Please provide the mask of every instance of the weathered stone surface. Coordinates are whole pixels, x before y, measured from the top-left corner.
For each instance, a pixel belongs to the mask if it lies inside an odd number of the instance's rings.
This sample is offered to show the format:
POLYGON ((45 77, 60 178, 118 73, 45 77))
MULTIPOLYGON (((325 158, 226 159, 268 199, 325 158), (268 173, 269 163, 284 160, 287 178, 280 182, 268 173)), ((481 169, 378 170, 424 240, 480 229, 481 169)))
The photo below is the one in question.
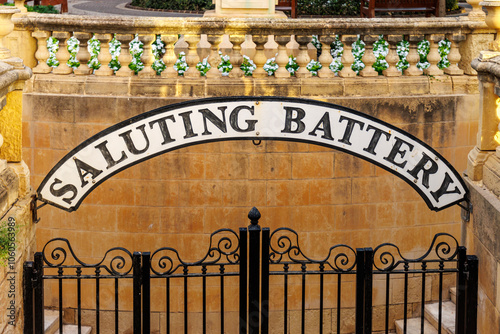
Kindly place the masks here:
POLYGON ((14 91, 7 94, 7 104, 0 112, 0 132, 4 140, 4 144, 0 148, 0 159, 4 159, 11 162, 20 162, 22 158, 22 91, 14 91))

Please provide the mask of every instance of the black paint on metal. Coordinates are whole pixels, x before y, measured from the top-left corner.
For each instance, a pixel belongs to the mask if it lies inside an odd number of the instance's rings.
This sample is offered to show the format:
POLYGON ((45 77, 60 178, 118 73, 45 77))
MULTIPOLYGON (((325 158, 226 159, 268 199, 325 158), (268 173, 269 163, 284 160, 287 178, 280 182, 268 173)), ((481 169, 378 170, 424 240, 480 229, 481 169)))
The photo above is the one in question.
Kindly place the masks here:
POLYGON ((34 270, 32 261, 28 261, 24 263, 23 270, 23 298, 24 320, 24 334, 33 334, 34 330, 34 316, 33 312, 34 308, 33 301, 33 270, 34 270))

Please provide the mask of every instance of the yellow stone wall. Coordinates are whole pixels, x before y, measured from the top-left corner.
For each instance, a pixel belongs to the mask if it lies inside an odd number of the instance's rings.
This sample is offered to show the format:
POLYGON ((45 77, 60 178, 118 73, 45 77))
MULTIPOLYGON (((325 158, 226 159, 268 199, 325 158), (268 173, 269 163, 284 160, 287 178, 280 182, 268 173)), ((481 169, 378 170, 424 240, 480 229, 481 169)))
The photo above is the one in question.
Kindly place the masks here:
MULTIPOLYGON (((206 252, 211 231, 224 227, 235 229, 249 224, 247 213, 253 205, 262 212, 261 226, 275 229, 284 225, 299 232, 301 249, 312 258, 324 258, 332 245, 344 243, 352 247, 374 247, 384 242, 394 242, 407 257, 418 257, 426 251, 437 232, 449 232, 460 241, 460 209, 450 208, 438 213, 432 212, 409 185, 382 169, 347 154, 308 144, 268 141, 256 146, 249 141, 234 141, 199 145, 181 149, 149 160, 116 175, 105 182, 86 198, 77 212, 69 213, 47 206, 40 210, 41 219, 37 231, 37 243, 39 251, 47 241, 56 237, 67 237, 78 257, 89 263, 98 262, 109 248, 119 246, 135 251, 152 251, 165 246, 176 248, 182 258, 188 261, 199 260, 206 252)), ((31 170, 33 183, 38 185, 59 159, 88 137, 120 121, 167 104, 208 96, 223 96, 240 94, 296 96, 327 101, 355 109, 389 122, 413 134, 435 148, 460 171, 465 170, 467 154, 476 142, 478 93, 476 77, 365 78, 320 80, 314 78, 294 81, 229 79, 229 83, 205 80, 140 79, 102 78, 48 75, 35 75, 24 96, 23 135, 23 155, 31 170)), ((164 317, 164 294, 164 282, 152 282, 155 287, 154 322, 160 332, 164 317)), ((385 301, 385 283, 377 279, 374 303, 377 315, 375 328, 383 330, 382 306, 385 301)), ((354 276, 343 285, 346 319, 354 318, 354 276)), ((390 320, 403 318, 401 281, 395 280, 391 300, 396 306, 390 320)), ((114 308, 112 282, 101 282, 101 310, 114 308)), ((199 319, 199 282, 195 281, 190 289, 193 327, 199 319)), ((65 282, 65 307, 76 307, 76 286, 65 282)), ((82 308, 95 308, 94 282, 85 282, 89 292, 83 299, 82 308)), ((57 285, 48 286, 51 292, 45 295, 47 305, 57 305, 57 285)), ((437 300, 436 279, 429 279, 427 299, 437 300)), ((131 310, 131 294, 120 296, 120 310, 131 310)), ((300 309, 297 289, 290 300, 293 313, 300 309)), ((217 312, 218 302, 214 295, 209 300, 209 312, 217 312)), ((237 294, 237 282, 229 279, 226 284, 232 289, 227 296, 237 294)), ((336 295, 336 281, 331 281, 326 288, 331 297, 336 295)), ((238 303, 232 299, 226 303, 228 312, 235 312, 238 303)), ((280 307, 282 298, 275 291, 273 308, 280 307)), ((445 283, 445 298, 454 281, 452 276, 445 283)), ((124 312, 124 326, 130 326, 131 315, 124 312)), ((131 282, 123 282, 120 289, 130 292, 131 282)), ((172 310, 182 312, 182 302, 176 301, 172 310)), ((92 312, 88 310, 86 317, 88 323, 94 322, 92 312)), ((334 326, 335 316, 328 315, 329 326, 334 326)), ((334 314, 332 299, 328 303, 329 314, 334 314)), ((175 300, 179 300, 182 289, 175 289, 175 300)), ((293 280, 290 285, 298 289, 300 283, 293 280)), ((293 317, 293 326, 299 326, 298 318, 293 317)), ((411 303, 418 303, 418 294, 414 295, 411 303)), ((219 283, 214 280, 208 284, 215 288, 219 283)), ((312 320, 318 313, 307 311, 312 320)), ((182 322, 181 313, 175 314, 177 321, 182 322)), ((307 295, 318 293, 313 286, 307 295)), ((273 286, 281 286, 282 282, 272 281, 273 286)), ((354 323, 346 320, 347 330, 354 323)), ((213 313, 213 327, 218 316, 213 313)), ((416 278, 413 287, 419 292, 416 278)), ((68 310, 67 318, 75 315, 68 310)))
POLYGON ((20 162, 22 159, 22 90, 15 90, 7 94, 7 104, 0 112, 0 132, 4 139, 4 143, 0 148, 0 158, 12 162, 20 162))

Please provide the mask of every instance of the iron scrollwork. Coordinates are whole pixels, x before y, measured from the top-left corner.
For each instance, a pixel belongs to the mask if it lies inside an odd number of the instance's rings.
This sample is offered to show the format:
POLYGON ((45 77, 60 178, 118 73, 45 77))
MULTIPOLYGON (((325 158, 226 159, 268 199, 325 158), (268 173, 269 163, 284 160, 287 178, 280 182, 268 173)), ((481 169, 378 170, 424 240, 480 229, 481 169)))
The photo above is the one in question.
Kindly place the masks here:
POLYGON ((184 268, 196 266, 200 266, 238 264, 240 260, 238 251, 240 246, 238 234, 230 229, 219 229, 210 235, 209 249, 202 259, 194 262, 187 262, 182 259, 176 249, 169 247, 163 247, 155 251, 151 256, 151 271, 158 276, 166 276, 173 275, 180 267, 184 268), (158 256, 159 260, 155 260, 158 256))
POLYGON ((447 233, 437 233, 434 237, 429 249, 420 257, 413 259, 405 258, 397 245, 390 243, 384 243, 378 246, 374 250, 374 267, 378 270, 388 272, 394 270, 402 264, 425 262, 450 262, 456 260, 459 247, 458 241, 451 235, 447 233), (395 260, 397 255, 401 260, 395 260), (449 239, 449 241, 441 240, 444 238, 449 239))
POLYGON ((305 255, 300 248, 298 234, 290 228, 283 227, 275 230, 270 237, 270 246, 271 250, 269 258, 271 264, 289 263, 304 264, 318 264, 329 268, 335 272, 348 272, 354 269, 356 265, 356 253, 354 249, 344 244, 340 244, 330 247, 328 254, 324 259, 318 260, 312 259, 305 255))
POLYGON ((113 276, 124 276, 129 274, 132 269, 132 254, 126 249, 121 247, 117 247, 109 249, 98 263, 93 264, 89 264, 82 261, 77 257, 69 241, 64 238, 55 238, 46 243, 42 251, 43 260, 46 265, 51 268, 61 268, 65 267, 72 268, 96 268, 96 270, 101 270, 103 269, 113 276), (65 263, 69 260, 68 251, 78 265, 71 265, 65 263), (51 245, 59 242, 63 245, 55 245, 53 249, 51 245))

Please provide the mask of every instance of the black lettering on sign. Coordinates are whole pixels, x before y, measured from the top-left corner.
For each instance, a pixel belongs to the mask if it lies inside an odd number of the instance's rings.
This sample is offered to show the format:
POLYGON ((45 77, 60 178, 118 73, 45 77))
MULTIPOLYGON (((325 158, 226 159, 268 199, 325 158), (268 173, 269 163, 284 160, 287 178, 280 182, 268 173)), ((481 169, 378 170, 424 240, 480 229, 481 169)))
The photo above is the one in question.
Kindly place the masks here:
POLYGON ((288 107, 284 106, 285 111, 286 109, 285 128, 280 132, 285 133, 302 133, 305 129, 305 124, 301 121, 306 115, 305 111, 303 109, 296 107, 288 107), (292 123, 295 123, 296 126, 294 130, 292 130, 292 123), (294 116, 294 110, 297 114, 296 117, 292 117, 294 116))
POLYGON ((131 138, 131 134, 132 130, 129 130, 123 133, 118 135, 119 136, 123 138, 127 147, 128 151, 133 154, 136 155, 146 152, 148 150, 150 143, 145 131, 145 124, 138 126, 136 129, 141 131, 145 140, 145 147, 142 149, 137 149, 134 143, 131 138))
POLYGON ((99 150, 103 156, 107 164, 107 169, 109 169, 113 167, 119 163, 127 159, 128 158, 125 152, 123 150, 121 153, 121 158, 117 160, 114 160, 109 150, 106 145, 107 145, 108 141, 104 141, 104 142, 95 146, 95 148, 99 149, 99 150))
POLYGON ((457 186, 453 190, 449 191, 448 190, 448 189, 450 185, 453 181, 451 177, 449 176, 448 172, 445 172, 445 177, 440 187, 437 191, 433 192, 431 192, 431 194, 436 201, 439 202, 439 198, 444 195, 447 194, 460 193, 460 192, 457 186))
POLYGON ((170 115, 159 119, 149 122, 150 128, 153 129, 154 124, 158 124, 164 140, 163 139, 162 145, 164 145, 175 141, 176 140, 172 138, 169 131, 166 120, 170 120, 175 123, 175 119, 173 115, 170 115))
POLYGON ((331 130, 330 117, 328 112, 326 112, 322 117, 314 129, 308 134, 312 136, 317 136, 316 133, 317 130, 323 131, 323 135, 320 137, 326 139, 333 140, 332 133, 331 135, 331 130))
POLYGON ((408 148, 410 152, 413 150, 414 146, 411 144, 397 137, 395 137, 396 142, 393 147, 391 151, 387 157, 384 157, 384 160, 386 160, 398 167, 403 168, 407 163, 406 159, 405 161, 396 162, 396 160, 395 159, 399 156, 402 160, 408 151, 406 149, 402 149, 403 144, 407 145, 408 148))
POLYGON ((222 119, 218 118, 213 112, 208 109, 202 109, 198 111, 203 115, 204 128, 204 132, 201 134, 203 135, 211 135, 212 133, 208 130, 207 123, 207 119, 224 133, 227 133, 226 121, 225 116, 225 110, 228 108, 224 106, 218 108, 222 113, 222 119))
POLYGON ((100 174, 104 171, 100 170, 99 170, 91 166, 80 160, 75 158, 74 160, 76 165, 77 171, 80 178, 82 184, 81 185, 82 188, 88 184, 88 180, 84 179, 89 175, 92 175, 92 179, 94 179, 100 174))
POLYGON ((438 166, 436 162, 431 158, 427 155, 424 153, 422 153, 423 155, 422 159, 418 162, 412 170, 408 170, 408 173, 418 180, 418 175, 422 170, 423 174, 422 181, 422 185, 426 187, 427 188, 429 188, 429 177, 431 174, 435 174, 438 170, 438 166), (427 168, 424 167, 430 162, 430 166, 427 168))
POLYGON ((190 117, 190 113, 191 115, 192 111, 187 111, 189 112, 180 113, 179 116, 181 116, 183 120, 185 131, 186 135, 182 138, 186 139, 194 137, 195 137, 198 135, 193 132, 193 128, 192 123, 190 117))
POLYGON ((62 183, 63 182, 59 179, 55 178, 53 183, 51 185, 49 190, 52 195, 57 197, 61 197, 67 193, 73 193, 72 197, 68 197, 61 199, 65 202, 71 205, 72 204, 72 200, 76 197, 78 193, 77 189, 74 185, 68 184, 63 186, 58 189, 55 188, 55 186, 62 183))
POLYGON ((369 124, 366 130, 367 131, 374 130, 373 136, 370 141, 368 147, 363 149, 365 151, 371 154, 376 155, 375 150, 380 140, 382 133, 386 138, 387 142, 390 138, 391 134, 390 133, 377 128, 369 124))
POLYGON ((248 110, 253 117, 254 113, 254 108, 252 105, 251 107, 245 106, 239 106, 234 108, 230 115, 230 124, 233 129, 238 132, 250 132, 255 131, 255 124, 259 121, 257 120, 245 120, 248 126, 247 125, 246 129, 242 129, 239 125, 239 117, 241 110, 248 110))
POLYGON ((347 145, 353 145, 350 141, 351 136, 353 131, 356 124, 359 125, 361 131, 362 129, 363 131, 364 125, 366 123, 359 121, 343 116, 341 116, 339 120, 339 122, 344 122, 342 121, 347 120, 347 126, 342 139, 338 141, 347 145))

